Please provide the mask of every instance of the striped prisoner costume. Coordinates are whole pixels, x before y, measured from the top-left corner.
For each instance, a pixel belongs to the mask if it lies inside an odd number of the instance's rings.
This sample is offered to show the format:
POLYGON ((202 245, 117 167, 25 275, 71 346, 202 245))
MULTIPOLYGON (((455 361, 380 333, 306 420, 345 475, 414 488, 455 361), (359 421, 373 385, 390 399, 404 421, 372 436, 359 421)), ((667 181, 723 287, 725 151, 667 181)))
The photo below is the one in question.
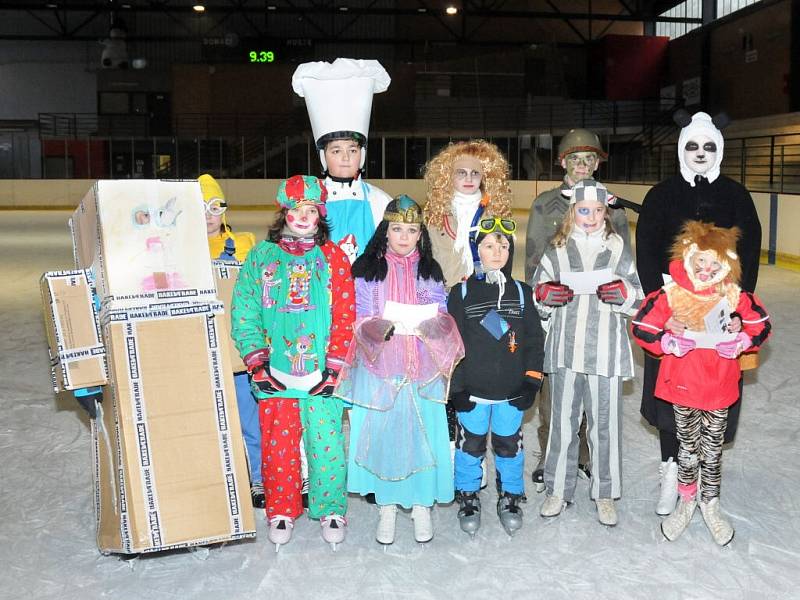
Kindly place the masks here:
POLYGON ((603 229, 591 234, 575 231, 563 247, 548 246, 533 277, 533 285, 549 281, 560 281, 562 273, 610 269, 614 277, 624 282, 627 293, 626 301, 620 306, 602 303, 595 294, 576 295, 573 301, 562 307, 555 308, 537 304, 546 334, 544 372, 548 373, 552 399, 552 412, 545 466, 545 481, 548 495, 555 495, 571 501, 575 491, 578 454, 578 431, 582 414, 586 413, 593 474, 591 489, 591 498, 618 498, 621 494, 621 419, 620 404, 623 377, 633 377, 634 365, 624 317, 636 312, 643 295, 631 252, 618 234, 607 235, 603 229))

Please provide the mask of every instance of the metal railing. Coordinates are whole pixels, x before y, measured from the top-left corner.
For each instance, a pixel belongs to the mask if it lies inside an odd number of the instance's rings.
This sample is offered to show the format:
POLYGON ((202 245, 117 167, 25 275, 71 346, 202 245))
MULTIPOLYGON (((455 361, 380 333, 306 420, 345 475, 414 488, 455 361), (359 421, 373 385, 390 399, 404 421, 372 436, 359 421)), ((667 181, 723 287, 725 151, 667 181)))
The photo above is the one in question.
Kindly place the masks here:
MULTIPOLYGON (((241 136, 237 138, 163 138, 137 139, 101 138, 48 140, 42 163, 41 178, 193 178, 206 171, 223 178, 284 178, 296 173, 318 173, 320 169, 317 151, 312 139, 305 136, 241 136)), ((722 173, 742 183, 751 191, 800 192, 800 134, 726 139, 722 173)), ((434 137, 383 136, 370 138, 367 148, 366 176, 371 178, 420 179, 426 162, 449 142, 467 137, 434 137)), ((674 141, 647 148, 642 142, 616 141, 610 137, 608 161, 601 166, 598 176, 605 181, 652 184, 678 172, 677 150, 674 141)), ((525 136, 489 136, 489 140, 497 144, 509 160, 512 180, 561 179, 562 169, 555 163, 557 140, 548 136, 525 136)))

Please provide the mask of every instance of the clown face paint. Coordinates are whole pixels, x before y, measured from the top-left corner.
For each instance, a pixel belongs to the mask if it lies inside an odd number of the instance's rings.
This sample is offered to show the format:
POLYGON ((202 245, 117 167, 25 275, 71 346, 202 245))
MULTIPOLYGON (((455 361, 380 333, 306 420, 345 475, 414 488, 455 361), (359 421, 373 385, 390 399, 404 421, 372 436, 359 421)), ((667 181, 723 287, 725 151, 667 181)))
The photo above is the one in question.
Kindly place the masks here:
POLYGON ((573 204, 575 228, 586 233, 592 233, 597 231, 605 226, 605 217, 607 209, 605 204, 589 200, 584 200, 573 204))
POLYGON ((576 152, 568 154, 561 162, 561 166, 566 170, 567 177, 572 185, 584 180, 592 177, 599 166, 600 162, 598 156, 595 152, 576 152))
POLYGON ((710 137, 698 134, 687 141, 683 149, 683 156, 685 164, 693 171, 700 175, 704 175, 716 162, 717 148, 716 144, 710 137))
POLYGON ((715 252, 709 251, 698 251, 692 255, 691 260, 692 272, 696 281, 706 284, 716 282, 723 268, 715 252))
POLYGON ((356 141, 352 139, 340 139, 329 142, 326 146, 324 152, 329 174, 334 177, 343 178, 355 178, 358 173, 360 166, 362 153, 362 149, 356 141))
POLYGON ((510 244, 508 239, 501 234, 497 233, 487 234, 483 239, 478 246, 478 252, 481 263, 485 271, 502 269, 506 264, 509 258, 510 250, 510 244))
POLYGON ((319 220, 319 211, 315 205, 308 203, 304 203, 295 208, 287 210, 286 217, 286 224, 290 232, 295 235, 301 237, 306 237, 316 233, 319 220))
POLYGON ((483 173, 483 168, 479 159, 469 156, 458 158, 453 164, 453 177, 454 187, 457 192, 468 195, 473 194, 480 190, 483 173))

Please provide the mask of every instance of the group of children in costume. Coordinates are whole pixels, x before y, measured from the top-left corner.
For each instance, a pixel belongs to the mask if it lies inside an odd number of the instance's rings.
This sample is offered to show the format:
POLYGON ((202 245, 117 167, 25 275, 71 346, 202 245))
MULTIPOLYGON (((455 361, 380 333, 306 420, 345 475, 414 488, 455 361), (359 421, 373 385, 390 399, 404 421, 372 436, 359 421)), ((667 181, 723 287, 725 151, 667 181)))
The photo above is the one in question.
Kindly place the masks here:
POLYGON ((320 519, 323 539, 335 546, 345 538, 346 493, 373 494, 380 511, 375 539, 384 545, 393 543, 398 508, 410 509, 417 542, 433 538, 431 506, 457 499, 460 528, 473 536, 481 525, 480 486, 489 430, 495 457, 498 519, 509 535, 522 527, 521 503, 525 501, 521 428, 524 411, 530 408, 546 374, 553 399, 544 477, 547 494, 539 514, 552 518, 573 500, 578 462, 578 427, 585 412, 593 472, 590 493, 604 526, 618 523, 614 502, 621 494, 621 400, 623 379, 634 376, 626 316, 634 316, 633 338, 653 355, 663 355, 658 396, 674 404, 681 443, 678 506, 661 525, 665 538, 675 540, 687 525, 697 504, 698 464, 702 464, 701 510, 719 544, 730 542, 732 527, 719 514, 719 456, 727 406, 738 398, 738 354, 758 348, 769 334, 768 318, 757 297, 738 288, 737 231, 689 221, 674 244, 671 282, 644 298, 630 248, 614 230, 608 206, 614 197, 596 180, 586 179, 561 192, 569 204, 555 236, 545 248, 529 286, 510 275, 516 226, 508 214, 495 217, 483 192, 485 165, 470 152, 476 147, 498 151, 485 141, 451 144, 450 182, 473 181, 480 194, 459 219, 457 195, 444 216, 428 213, 404 194, 389 202, 375 231, 354 264, 330 238, 326 187, 317 177, 295 176, 280 184, 277 200, 280 209, 266 240, 254 246, 245 260, 233 296, 233 336, 248 368, 258 405, 262 439, 261 462, 271 540, 277 546, 289 542, 294 522, 301 514, 300 439, 308 457, 310 518, 320 519), (720 312, 718 333, 734 332, 711 346, 670 331, 666 321, 673 315, 695 332, 706 331, 711 308, 720 312), (438 259, 434 235, 452 243, 444 258, 456 258, 466 272, 449 284, 438 259), (451 461, 445 406, 449 404, 457 413, 454 465, 451 461), (605 279, 587 292, 580 275, 603 272, 605 279), (346 452, 341 413, 349 407, 350 447, 346 452), (458 248, 459 228, 467 232, 467 248, 458 248))
POLYGON ((738 230, 688 218, 674 241, 669 269, 672 280, 645 296, 632 253, 624 212, 609 210, 615 198, 592 176, 604 154, 595 135, 580 129, 565 135, 558 157, 566 171, 564 186, 535 204, 527 237, 526 284, 511 274, 516 226, 511 214, 508 164, 495 145, 478 140, 450 144, 426 166, 427 200, 424 209, 407 195, 393 198, 362 180, 370 108, 344 115, 333 111, 332 93, 356 100, 387 89, 389 77, 375 61, 339 61, 298 67, 292 86, 306 100, 325 178, 297 175, 281 183, 277 196, 278 211, 266 240, 254 245, 252 236, 232 233, 223 219, 225 204, 216 182, 200 179, 206 200, 212 257, 243 261, 232 304, 232 334, 248 371, 237 375, 237 397, 250 456, 254 504, 266 507, 270 539, 277 547, 290 541, 295 521, 304 511, 302 462, 307 463, 308 516, 320 521, 323 539, 335 548, 346 536, 347 492, 369 497, 380 507, 375 539, 382 544, 393 544, 398 509, 410 509, 417 542, 433 539, 432 506, 457 500, 460 529, 474 537, 482 522, 480 497, 489 432, 495 458, 498 520, 510 536, 522 526, 524 496, 522 422, 544 382, 552 408, 539 412, 548 425, 547 450, 532 477, 547 492, 539 514, 553 518, 572 502, 579 472, 589 477, 600 523, 617 525, 616 501, 622 489, 621 414, 622 381, 635 373, 626 317, 633 317, 633 339, 652 355, 663 357, 655 386, 656 396, 673 405, 679 449, 676 453, 679 501, 661 526, 665 538, 675 540, 687 526, 698 503, 717 544, 728 544, 734 532, 719 510, 720 457, 728 409, 740 396, 738 355, 756 350, 770 334, 769 318, 756 296, 739 288, 738 230), (583 418, 590 457, 579 458, 579 432, 583 418), (345 407, 350 425, 349 449, 341 426, 345 407))

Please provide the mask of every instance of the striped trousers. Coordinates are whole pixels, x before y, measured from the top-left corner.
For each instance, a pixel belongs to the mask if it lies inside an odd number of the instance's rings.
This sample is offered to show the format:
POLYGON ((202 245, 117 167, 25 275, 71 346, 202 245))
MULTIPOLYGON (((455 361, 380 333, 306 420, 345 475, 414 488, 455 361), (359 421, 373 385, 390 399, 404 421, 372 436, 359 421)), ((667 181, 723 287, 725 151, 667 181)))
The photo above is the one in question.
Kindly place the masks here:
POLYGON ((591 456, 592 467, 591 498, 619 498, 621 494, 622 476, 621 453, 621 417, 620 402, 622 394, 622 378, 579 373, 565 368, 560 368, 555 372, 548 375, 552 401, 552 410, 544 475, 547 493, 572 502, 576 486, 579 443, 578 433, 584 411, 587 419, 587 439, 591 456))
POLYGON ((678 481, 680 485, 689 486, 698 481, 698 475, 702 467, 701 488, 701 500, 706 503, 720 496, 722 447, 727 424, 728 408, 708 411, 684 406, 673 405, 677 436, 679 441, 678 464, 678 481))

